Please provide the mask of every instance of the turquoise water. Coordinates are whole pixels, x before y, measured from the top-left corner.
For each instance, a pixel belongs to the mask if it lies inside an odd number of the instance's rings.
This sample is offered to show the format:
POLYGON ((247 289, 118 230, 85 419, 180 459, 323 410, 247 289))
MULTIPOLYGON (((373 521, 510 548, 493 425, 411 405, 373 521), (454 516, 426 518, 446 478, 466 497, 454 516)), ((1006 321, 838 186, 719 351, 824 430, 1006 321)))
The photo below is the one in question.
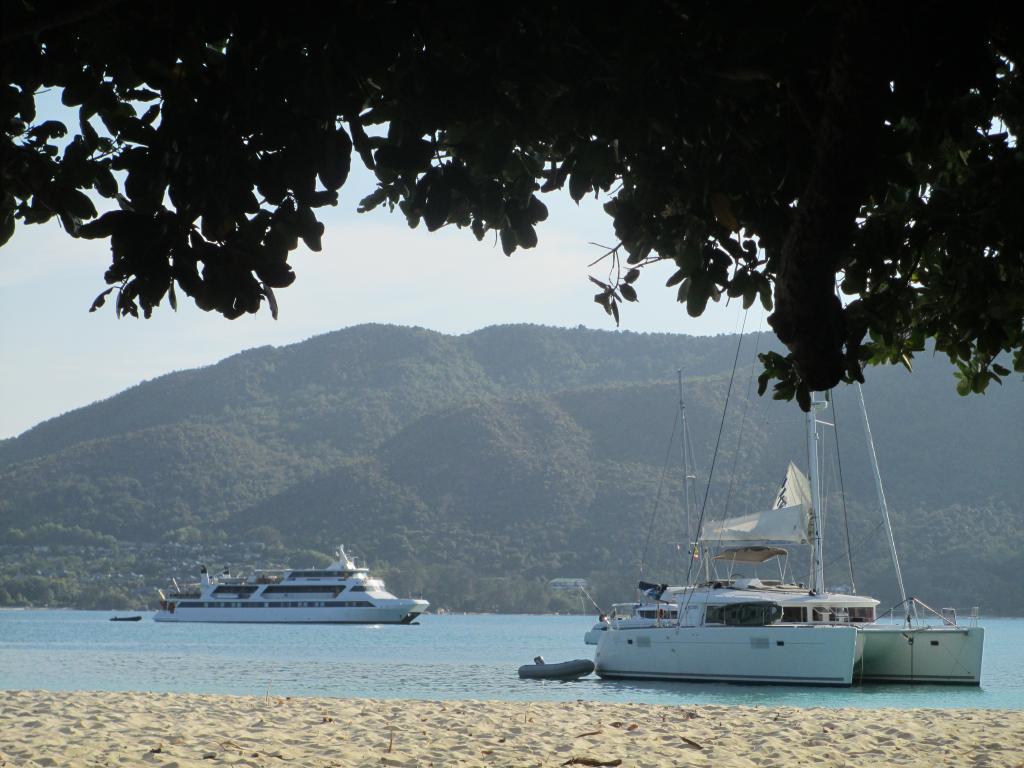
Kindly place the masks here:
POLYGON ((982 687, 873 685, 845 689, 603 681, 593 677, 571 683, 519 680, 516 668, 541 653, 548 661, 593 657, 593 650, 581 640, 594 617, 497 615, 427 616, 414 626, 169 624, 153 622, 147 614, 141 622, 115 623, 106 612, 41 610, 37 611, 0 611, 0 689, 22 689, 187 692, 229 694, 438 699, 584 700, 675 704, 722 704, 848 707, 912 707, 1024 709, 1024 619, 985 619, 986 639, 982 687))

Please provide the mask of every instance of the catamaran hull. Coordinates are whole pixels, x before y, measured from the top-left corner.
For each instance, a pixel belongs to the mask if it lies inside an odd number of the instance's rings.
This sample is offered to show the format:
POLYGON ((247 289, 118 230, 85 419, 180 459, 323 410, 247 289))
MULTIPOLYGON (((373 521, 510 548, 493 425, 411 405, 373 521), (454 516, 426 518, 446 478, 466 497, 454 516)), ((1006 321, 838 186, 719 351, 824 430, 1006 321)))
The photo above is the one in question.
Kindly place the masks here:
POLYGON ((267 604, 233 605, 229 607, 190 607, 187 600, 177 604, 173 612, 163 609, 154 614, 154 620, 164 622, 262 623, 312 624, 317 623, 344 624, 410 624, 429 606, 426 601, 398 600, 390 606, 336 608, 332 607, 276 607, 267 604))
POLYGON ((851 686, 861 644, 856 628, 835 626, 777 625, 751 627, 706 626, 635 629, 610 629, 602 633, 595 656, 596 673, 603 678, 653 679, 686 681, 829 686, 851 686))
POLYGON ((984 637, 984 630, 980 627, 918 627, 910 630, 897 625, 889 626, 864 626, 859 630, 864 638, 864 650, 861 663, 855 675, 857 682, 888 682, 980 685, 984 637))

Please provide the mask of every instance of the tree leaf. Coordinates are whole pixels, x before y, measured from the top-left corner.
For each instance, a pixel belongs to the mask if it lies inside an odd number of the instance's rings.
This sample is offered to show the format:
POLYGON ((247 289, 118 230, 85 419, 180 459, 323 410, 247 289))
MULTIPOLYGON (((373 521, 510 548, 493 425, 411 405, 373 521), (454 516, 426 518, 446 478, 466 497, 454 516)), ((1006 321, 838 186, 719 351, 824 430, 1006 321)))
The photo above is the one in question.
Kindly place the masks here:
POLYGON ((690 288, 691 282, 690 278, 685 278, 680 284, 677 293, 677 301, 684 304, 687 300, 690 288))
POLYGON ((348 134, 342 127, 322 135, 318 159, 319 163, 318 172, 319 179, 326 189, 335 191, 341 188, 346 181, 350 172, 351 164, 352 142, 348 134))
POLYGON ((506 256, 510 256, 515 251, 517 243, 515 233, 511 226, 505 225, 500 230, 500 238, 502 249, 506 256))
POLYGON ((523 220, 520 226, 516 228, 516 234, 518 242, 524 249, 537 247, 538 239, 534 226, 523 220))
POLYGON ((84 220, 91 219, 97 216, 96 208, 88 196, 79 190, 67 188, 59 191, 59 202, 68 213, 80 220, 84 220))
POLYGON ((384 187, 379 187, 361 200, 358 205, 357 210, 360 213, 365 213, 377 207, 387 199, 387 191, 384 187))
POLYGON ((125 211, 117 211, 109 211, 93 221, 81 225, 78 229, 78 236, 85 239, 110 238, 118 229, 127 225, 131 214, 125 211))
POLYGON ((687 313, 692 317, 699 317, 705 310, 712 293, 712 283, 709 277, 704 273, 699 273, 689 280, 689 288, 686 299, 687 313))
POLYGON ((12 236, 15 230, 15 220, 13 211, 8 211, 0 220, 0 246, 4 245, 12 236))
POLYGON ((795 393, 796 399, 802 411, 809 412, 811 407, 811 396, 808 387, 802 381, 796 388, 795 393))
POLYGON ((267 300, 273 320, 278 320, 278 305, 275 294, 271 287, 264 285, 262 289, 263 293, 267 300))
POLYGON ((110 287, 99 294, 94 300, 88 312, 94 312, 105 304, 106 298, 109 293, 114 290, 114 287, 110 287))
POLYGON ((527 208, 527 214, 532 224, 544 221, 548 218, 548 207, 534 195, 531 195, 527 208))
POLYGON ((452 190, 443 173, 437 171, 427 174, 430 178, 426 191, 426 199, 423 208, 423 219, 428 230, 432 232, 442 227, 447 221, 451 209, 452 197, 452 190))
MULTIPOLYGON (((683 281, 687 275, 686 271, 683 269, 678 269, 666 282, 666 287, 671 287, 683 281)), ((684 299, 678 299, 681 301, 684 299)))
POLYGON ((585 174, 578 170, 574 170, 569 177, 569 193, 573 200, 578 203, 591 189, 591 181, 585 174))
POLYGON ((718 223, 725 227, 732 232, 739 232, 740 226, 733 212, 729 198, 724 194, 715 192, 710 195, 710 200, 713 213, 718 223))

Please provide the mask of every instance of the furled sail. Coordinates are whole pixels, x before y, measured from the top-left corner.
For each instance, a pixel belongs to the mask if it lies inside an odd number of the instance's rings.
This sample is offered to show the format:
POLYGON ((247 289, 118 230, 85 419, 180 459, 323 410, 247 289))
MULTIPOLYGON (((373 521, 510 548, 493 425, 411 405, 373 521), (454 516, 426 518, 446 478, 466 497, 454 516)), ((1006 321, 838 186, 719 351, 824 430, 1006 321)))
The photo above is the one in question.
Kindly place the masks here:
POLYGON ((773 508, 767 511, 730 518, 720 521, 707 523, 702 529, 700 538, 704 542, 726 542, 771 541, 798 543, 808 543, 812 504, 810 486, 807 478, 794 464, 790 463, 783 483, 775 498, 773 508))

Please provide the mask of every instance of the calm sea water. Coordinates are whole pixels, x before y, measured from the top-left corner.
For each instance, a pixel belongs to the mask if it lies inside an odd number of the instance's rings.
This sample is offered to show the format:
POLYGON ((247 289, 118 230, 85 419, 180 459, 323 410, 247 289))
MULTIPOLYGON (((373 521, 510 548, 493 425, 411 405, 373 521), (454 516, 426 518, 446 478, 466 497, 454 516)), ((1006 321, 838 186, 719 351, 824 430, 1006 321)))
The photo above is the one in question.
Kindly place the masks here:
POLYGON ((592 657, 594 649, 581 641, 593 617, 497 615, 429 616, 412 626, 170 624, 153 622, 148 614, 139 622, 109 622, 110 613, 85 611, 6 611, 0 611, 0 689, 21 689, 182 692, 233 694, 432 699, 585 700, 671 704, 722 704, 848 707, 915 707, 1024 709, 1024 619, 987 619, 982 687, 873 685, 845 689, 603 681, 593 677, 570 683, 519 680, 515 670, 539 653, 549 661, 592 657))

